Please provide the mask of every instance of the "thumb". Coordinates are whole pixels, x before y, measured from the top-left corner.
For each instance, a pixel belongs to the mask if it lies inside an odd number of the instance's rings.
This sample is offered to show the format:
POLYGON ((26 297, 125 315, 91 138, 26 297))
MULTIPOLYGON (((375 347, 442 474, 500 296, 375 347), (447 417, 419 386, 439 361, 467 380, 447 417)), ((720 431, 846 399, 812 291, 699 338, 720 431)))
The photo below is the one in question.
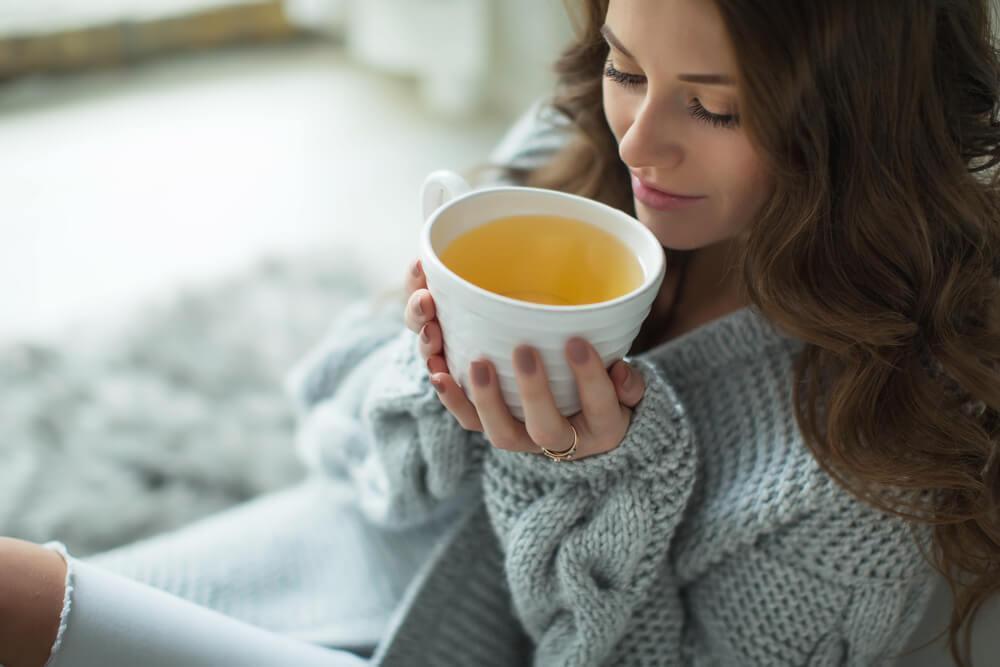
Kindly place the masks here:
POLYGON ((624 361, 620 360, 612 366, 610 374, 620 403, 629 408, 634 408, 641 400, 645 391, 645 381, 641 374, 624 361))

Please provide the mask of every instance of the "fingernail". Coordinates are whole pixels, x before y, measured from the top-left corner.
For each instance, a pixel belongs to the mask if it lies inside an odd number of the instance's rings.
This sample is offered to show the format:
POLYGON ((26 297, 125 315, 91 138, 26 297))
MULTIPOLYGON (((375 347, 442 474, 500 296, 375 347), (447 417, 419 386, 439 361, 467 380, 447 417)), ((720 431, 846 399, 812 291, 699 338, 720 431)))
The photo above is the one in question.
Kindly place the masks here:
POLYGON ((531 349, 527 347, 520 347, 515 350, 514 361, 517 369, 526 375, 533 375, 536 369, 536 364, 534 355, 531 349))
POLYGON ((622 382, 622 388, 627 390, 631 385, 633 378, 632 372, 630 367, 627 364, 625 367, 625 375, 622 382))
POLYGON ((582 339, 574 338, 568 343, 568 352, 572 361, 578 364, 584 364, 588 359, 589 355, 589 351, 586 344, 582 339))
POLYGON ((431 383, 434 388, 438 394, 445 394, 445 386, 440 380, 436 379, 431 379, 431 383))
POLYGON ((417 317, 423 317, 423 309, 419 298, 414 303, 413 311, 417 317))
POLYGON ((421 330, 420 336, 422 341, 425 343, 429 343, 430 342, 430 338, 425 325, 421 330))
POLYGON ((488 386, 490 382, 490 377, 489 370, 485 362, 480 361, 472 362, 472 374, 473 382, 478 386, 484 388, 488 386))
POLYGON ((422 273, 422 269, 420 261, 416 261, 411 269, 413 277, 420 277, 422 273))

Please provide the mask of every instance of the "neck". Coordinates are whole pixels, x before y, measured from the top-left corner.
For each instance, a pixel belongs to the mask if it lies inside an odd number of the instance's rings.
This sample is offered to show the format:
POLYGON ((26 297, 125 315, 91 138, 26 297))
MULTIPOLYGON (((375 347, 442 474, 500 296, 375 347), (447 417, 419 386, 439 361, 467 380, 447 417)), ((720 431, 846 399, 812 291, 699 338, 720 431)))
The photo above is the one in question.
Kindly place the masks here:
POLYGON ((732 245, 730 241, 691 251, 674 253, 661 289, 634 349, 638 351, 645 350, 677 337, 702 325, 736 311, 748 305, 740 292, 739 274, 732 263, 732 245))
POLYGON ((684 275, 674 307, 674 317, 682 319, 706 311, 723 310, 730 312, 748 305, 742 297, 740 286, 741 277, 734 263, 736 245, 731 241, 726 241, 692 251, 689 255, 684 267, 684 275))

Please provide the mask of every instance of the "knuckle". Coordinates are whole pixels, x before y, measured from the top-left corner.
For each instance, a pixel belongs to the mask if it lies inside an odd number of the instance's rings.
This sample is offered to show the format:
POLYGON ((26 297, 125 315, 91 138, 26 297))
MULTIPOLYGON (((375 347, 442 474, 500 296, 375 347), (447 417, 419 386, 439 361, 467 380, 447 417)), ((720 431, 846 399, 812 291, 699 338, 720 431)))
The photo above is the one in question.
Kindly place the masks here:
POLYGON ((531 439, 536 445, 549 449, 558 448, 564 443, 566 437, 564 432, 559 432, 550 427, 546 428, 531 427, 527 430, 531 439))

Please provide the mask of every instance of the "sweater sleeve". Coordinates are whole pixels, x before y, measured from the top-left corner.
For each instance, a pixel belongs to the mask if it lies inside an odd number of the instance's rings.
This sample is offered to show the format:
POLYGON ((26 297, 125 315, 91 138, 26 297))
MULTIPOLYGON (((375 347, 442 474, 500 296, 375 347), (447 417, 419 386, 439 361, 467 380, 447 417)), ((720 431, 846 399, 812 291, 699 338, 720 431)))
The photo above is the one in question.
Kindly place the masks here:
POLYGON ((487 454, 484 482, 485 503, 504 552, 506 571, 516 614, 536 645, 535 665, 603 665, 627 643, 633 618, 648 597, 662 595, 664 566, 671 542, 692 491, 696 473, 696 450, 686 415, 676 393, 654 365, 644 360, 632 360, 648 386, 644 397, 637 407, 623 443, 611 452, 572 462, 555 462, 536 455, 492 449, 487 454))
POLYGON ((360 508, 371 521, 384 526, 402 528, 431 520, 478 495, 478 481, 485 444, 460 427, 436 397, 417 347, 417 336, 402 326, 401 305, 379 310, 362 303, 348 310, 331 329, 325 340, 288 374, 285 388, 298 409, 296 445, 301 457, 312 473, 347 480, 353 485, 360 508))

